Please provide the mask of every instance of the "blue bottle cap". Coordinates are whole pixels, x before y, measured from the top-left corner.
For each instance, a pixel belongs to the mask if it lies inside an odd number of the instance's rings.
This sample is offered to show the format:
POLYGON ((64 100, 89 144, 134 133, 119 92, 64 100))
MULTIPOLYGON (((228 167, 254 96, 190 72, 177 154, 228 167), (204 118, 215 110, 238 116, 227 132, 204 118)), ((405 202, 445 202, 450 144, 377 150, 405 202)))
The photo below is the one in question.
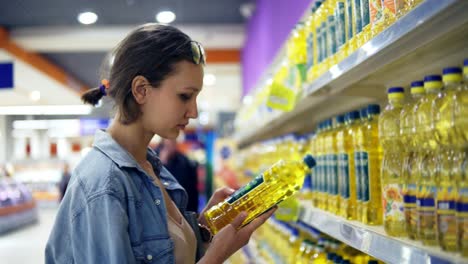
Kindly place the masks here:
POLYGON ((326 122, 328 127, 331 128, 332 128, 333 123, 332 119, 327 119, 326 122))
POLYGON ((402 87, 392 87, 388 89, 388 93, 390 94, 391 93, 404 93, 404 88, 402 87))
POLYGON ((330 252, 328 253, 327 254, 327 260, 333 260, 335 258, 336 254, 331 252, 330 252))
POLYGON ((416 81, 414 81, 411 83, 411 87, 423 87, 424 85, 424 81, 420 80, 416 81))
POLYGON ((337 255, 338 256, 336 256, 334 261, 336 262, 334 263, 341 263, 342 259, 343 259, 342 256, 337 255))
POLYGON ((292 235, 297 237, 298 235, 299 237, 299 230, 295 228, 290 227, 292 228, 291 229, 292 235))
POLYGON ((464 60, 464 66, 468 66, 468 58, 464 60))
POLYGON ((316 165, 316 161, 313 157, 312 155, 308 154, 304 156, 303 160, 310 169, 314 167, 316 165))
POLYGON ((348 112, 347 115, 349 121, 355 120, 360 118, 360 116, 359 111, 355 110, 354 111, 348 112))
POLYGON ((343 115, 339 115, 335 117, 335 119, 337 124, 341 124, 344 123, 345 119, 345 116, 343 115))
POLYGON ((376 260, 370 260, 369 259, 368 264, 378 264, 378 261, 376 260))
POLYGON ((439 75, 427 75, 426 77, 425 75, 424 82, 438 81, 442 81, 442 77, 439 75))
POLYGON ((373 115, 380 114, 380 105, 376 104, 369 104, 367 107, 367 115, 373 115))
POLYGON ((342 259, 341 264, 350 264, 350 261, 348 260, 343 260, 342 259))
POLYGON ((447 74, 460 74, 462 73, 462 69, 459 67, 448 67, 443 69, 443 73, 444 75, 447 74))
POLYGON ((368 114, 367 111, 367 107, 360 109, 359 112, 360 118, 362 119, 366 118, 368 114))

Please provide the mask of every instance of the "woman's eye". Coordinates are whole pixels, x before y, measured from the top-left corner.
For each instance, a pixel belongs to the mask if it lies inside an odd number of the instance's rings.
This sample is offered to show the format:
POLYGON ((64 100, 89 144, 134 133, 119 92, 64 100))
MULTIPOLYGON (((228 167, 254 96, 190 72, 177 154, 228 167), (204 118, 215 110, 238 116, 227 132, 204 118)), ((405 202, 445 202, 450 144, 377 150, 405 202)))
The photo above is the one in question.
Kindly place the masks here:
POLYGON ((179 97, 180 97, 182 101, 187 101, 191 99, 191 95, 184 94, 180 94, 179 97))

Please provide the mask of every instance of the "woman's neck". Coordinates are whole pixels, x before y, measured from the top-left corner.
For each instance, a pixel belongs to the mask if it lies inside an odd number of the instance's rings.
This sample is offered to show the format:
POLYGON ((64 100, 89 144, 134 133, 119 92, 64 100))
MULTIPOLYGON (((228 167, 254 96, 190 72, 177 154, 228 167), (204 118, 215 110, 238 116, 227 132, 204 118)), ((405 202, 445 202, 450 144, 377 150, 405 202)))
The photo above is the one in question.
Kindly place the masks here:
POLYGON ((151 140, 154 135, 145 131, 139 122, 137 121, 128 125, 124 125, 118 121, 119 119, 117 114, 114 122, 110 126, 107 131, 115 141, 131 154, 138 163, 142 165, 146 163, 147 159, 147 148, 151 140))

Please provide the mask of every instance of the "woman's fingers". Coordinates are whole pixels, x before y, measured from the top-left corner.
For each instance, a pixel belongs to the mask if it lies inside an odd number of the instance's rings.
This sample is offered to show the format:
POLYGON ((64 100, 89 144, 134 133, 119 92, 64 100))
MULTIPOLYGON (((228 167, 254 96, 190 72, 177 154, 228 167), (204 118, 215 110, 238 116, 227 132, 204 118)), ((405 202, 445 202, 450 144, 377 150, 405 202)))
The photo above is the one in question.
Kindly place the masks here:
POLYGON ((236 217, 230 224, 231 225, 237 230, 242 226, 242 224, 246 218, 247 217, 247 213, 243 211, 238 215, 236 217))

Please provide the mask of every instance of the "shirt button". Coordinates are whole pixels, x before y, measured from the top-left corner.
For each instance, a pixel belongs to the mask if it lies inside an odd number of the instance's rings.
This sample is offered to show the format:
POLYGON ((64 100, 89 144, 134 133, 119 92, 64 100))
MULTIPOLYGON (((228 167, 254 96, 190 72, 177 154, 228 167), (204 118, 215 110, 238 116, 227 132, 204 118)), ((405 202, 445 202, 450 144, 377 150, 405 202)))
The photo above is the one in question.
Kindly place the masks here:
POLYGON ((147 260, 151 261, 153 257, 151 257, 153 256, 149 254, 146 256, 147 260))
POLYGON ((160 199, 157 199, 154 201, 156 205, 160 205, 161 202, 160 199))
POLYGON ((164 180, 163 185, 168 186, 169 184, 166 180, 165 182, 164 180))

